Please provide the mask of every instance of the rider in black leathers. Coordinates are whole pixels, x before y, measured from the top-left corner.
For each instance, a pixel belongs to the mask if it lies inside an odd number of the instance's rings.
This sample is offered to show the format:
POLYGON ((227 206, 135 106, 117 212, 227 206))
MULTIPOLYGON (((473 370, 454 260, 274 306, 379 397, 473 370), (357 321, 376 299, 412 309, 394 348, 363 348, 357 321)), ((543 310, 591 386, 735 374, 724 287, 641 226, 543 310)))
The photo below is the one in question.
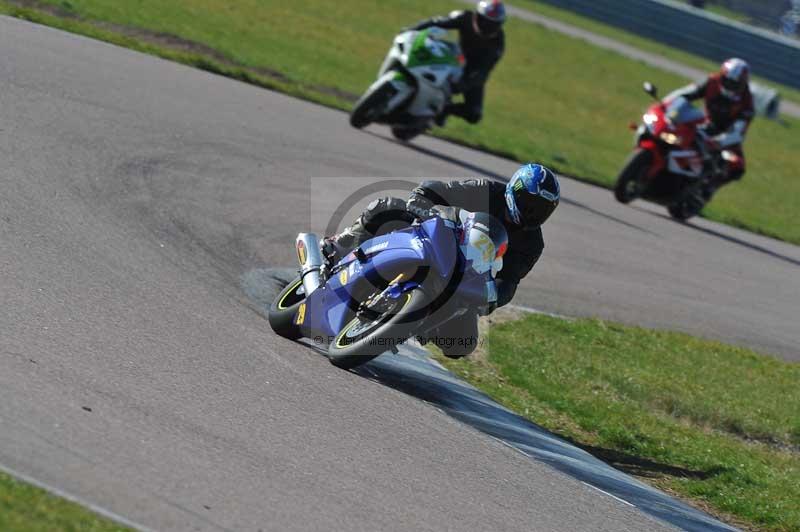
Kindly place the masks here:
POLYGON ((481 121, 483 110, 484 87, 491 71, 503 55, 505 39, 502 24, 505 19, 505 9, 502 2, 482 0, 474 11, 454 11, 447 16, 436 17, 420 22, 409 29, 420 30, 434 26, 446 29, 459 30, 460 44, 466 63, 462 80, 454 89, 454 93, 463 93, 464 103, 449 104, 436 120, 438 125, 443 125, 448 114, 454 114, 473 124, 481 121))
MULTIPOLYGON (((354 224, 337 235, 325 239, 322 252, 332 264, 369 238, 406 226, 416 218, 426 218, 437 206, 456 207, 473 212, 485 212, 502 222, 508 235, 508 248, 503 259, 503 265, 495 280, 497 292, 497 307, 508 304, 514 296, 519 281, 528 274, 541 256, 544 247, 541 226, 559 204, 560 188, 555 173, 540 165, 528 164, 522 166, 512 177, 508 184, 484 179, 445 182, 437 181, 425 181, 413 189, 407 201, 393 197, 384 197, 371 202, 354 224)), ((477 315, 465 314, 440 326, 436 335, 437 343, 447 357, 457 358, 471 353, 477 346, 477 315), (448 342, 444 346, 437 341, 448 342)))

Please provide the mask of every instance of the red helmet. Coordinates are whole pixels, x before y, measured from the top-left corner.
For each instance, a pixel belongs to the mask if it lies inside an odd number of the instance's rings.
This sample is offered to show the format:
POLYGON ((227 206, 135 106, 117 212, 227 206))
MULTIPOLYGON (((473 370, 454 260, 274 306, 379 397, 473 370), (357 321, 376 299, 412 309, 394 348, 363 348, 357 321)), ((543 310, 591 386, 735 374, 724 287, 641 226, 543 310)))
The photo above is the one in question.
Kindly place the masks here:
POLYGON ((720 78, 722 86, 722 91, 724 95, 730 98, 736 98, 745 92, 749 83, 749 78, 750 68, 747 62, 738 58, 732 58, 725 61, 722 65, 720 72, 720 78))
POLYGON ((506 11, 503 2, 499 0, 482 0, 477 3, 475 19, 476 25, 480 34, 486 36, 493 36, 499 31, 506 18, 506 11))

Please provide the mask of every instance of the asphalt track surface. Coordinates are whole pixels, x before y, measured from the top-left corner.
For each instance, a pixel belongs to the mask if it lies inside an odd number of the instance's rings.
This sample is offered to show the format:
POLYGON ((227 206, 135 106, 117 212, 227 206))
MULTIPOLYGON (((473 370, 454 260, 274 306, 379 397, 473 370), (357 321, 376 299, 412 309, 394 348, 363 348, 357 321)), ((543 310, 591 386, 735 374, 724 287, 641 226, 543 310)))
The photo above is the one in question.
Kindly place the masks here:
MULTIPOLYGON (((293 264, 292 240, 298 229, 324 227, 314 216, 349 182, 364 183, 365 177, 507 175, 515 164, 424 137, 414 149, 347 127, 344 114, 144 55, 14 19, 0 18, 0 155, 0 296, 0 464, 146 526, 161 530, 658 530, 660 522, 538 461, 534 461, 408 395, 333 367, 311 349, 275 337, 241 285, 253 271, 293 264), (318 179, 313 176, 358 176, 362 179, 318 179)), ((615 206, 607 191, 564 180, 565 203, 548 227, 546 256, 522 288, 516 302, 566 314, 590 314, 691 331, 757 346, 796 359, 796 323, 798 248, 703 221, 688 227, 665 220, 658 208, 615 206)))

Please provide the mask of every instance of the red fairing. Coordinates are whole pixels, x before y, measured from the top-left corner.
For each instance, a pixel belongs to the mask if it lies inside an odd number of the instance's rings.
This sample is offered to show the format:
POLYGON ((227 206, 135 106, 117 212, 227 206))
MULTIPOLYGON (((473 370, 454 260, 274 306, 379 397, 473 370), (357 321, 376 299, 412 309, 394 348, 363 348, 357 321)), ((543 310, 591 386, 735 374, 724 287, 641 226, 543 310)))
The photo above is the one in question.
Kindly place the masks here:
POLYGON ((675 148, 664 145, 654 140, 664 134, 671 134, 681 138, 679 148, 685 150, 694 149, 697 132, 697 126, 706 120, 703 118, 679 124, 675 124, 666 117, 665 112, 666 108, 664 104, 655 103, 647 111, 644 120, 650 127, 650 136, 640 136, 637 143, 638 147, 652 153, 653 161, 648 173, 648 178, 653 178, 666 168, 669 152, 675 148))
POLYGON ((639 140, 638 145, 641 149, 646 150, 651 152, 653 156, 652 163, 647 173, 647 178, 652 178, 663 170, 666 165, 666 160, 654 140, 647 138, 639 140))

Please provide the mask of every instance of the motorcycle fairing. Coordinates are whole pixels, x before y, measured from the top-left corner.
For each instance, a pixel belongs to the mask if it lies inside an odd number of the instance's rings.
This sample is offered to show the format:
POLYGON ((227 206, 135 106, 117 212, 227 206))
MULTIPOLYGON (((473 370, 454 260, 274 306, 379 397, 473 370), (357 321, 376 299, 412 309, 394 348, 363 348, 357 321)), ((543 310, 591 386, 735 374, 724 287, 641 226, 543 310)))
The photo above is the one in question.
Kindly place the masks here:
POLYGON ((364 298, 378 289, 382 289, 402 273, 413 277, 414 273, 426 266, 426 257, 422 246, 414 242, 420 240, 416 228, 409 228, 373 238, 362 243, 360 247, 366 258, 363 262, 359 261, 354 253, 349 254, 338 264, 335 272, 324 285, 308 296, 306 302, 307 308, 304 323, 300 325, 303 336, 310 337, 321 336, 326 339, 335 336, 351 318, 359 303, 364 298))
POLYGON ((447 32, 436 27, 420 31, 408 31, 397 35, 378 73, 378 80, 370 87, 370 91, 387 82, 391 83, 397 92, 390 101, 385 112, 389 116, 413 95, 413 100, 405 107, 405 112, 412 117, 429 119, 441 112, 450 97, 450 83, 458 83, 464 70, 459 60, 460 50, 457 45, 437 38, 447 32))
POLYGON ((697 178, 701 176, 703 171, 703 158, 697 150, 681 150, 679 151, 671 151, 668 156, 667 168, 672 173, 697 178))
MULTIPOLYGON (((466 267, 466 261, 458 246, 456 235, 458 229, 452 221, 434 217, 418 225, 367 240, 361 245, 362 261, 354 253, 348 254, 336 267, 329 279, 306 299, 300 328, 302 335, 308 338, 321 338, 326 342, 335 336, 352 318, 360 302, 377 290, 392 286, 388 293, 390 297, 398 297, 404 292, 421 285, 433 299, 433 310, 450 301, 458 302, 459 308, 480 306, 497 299, 494 283, 489 274, 478 274, 474 269, 466 267)), ((441 316, 439 322, 445 321, 453 316, 441 316)))

